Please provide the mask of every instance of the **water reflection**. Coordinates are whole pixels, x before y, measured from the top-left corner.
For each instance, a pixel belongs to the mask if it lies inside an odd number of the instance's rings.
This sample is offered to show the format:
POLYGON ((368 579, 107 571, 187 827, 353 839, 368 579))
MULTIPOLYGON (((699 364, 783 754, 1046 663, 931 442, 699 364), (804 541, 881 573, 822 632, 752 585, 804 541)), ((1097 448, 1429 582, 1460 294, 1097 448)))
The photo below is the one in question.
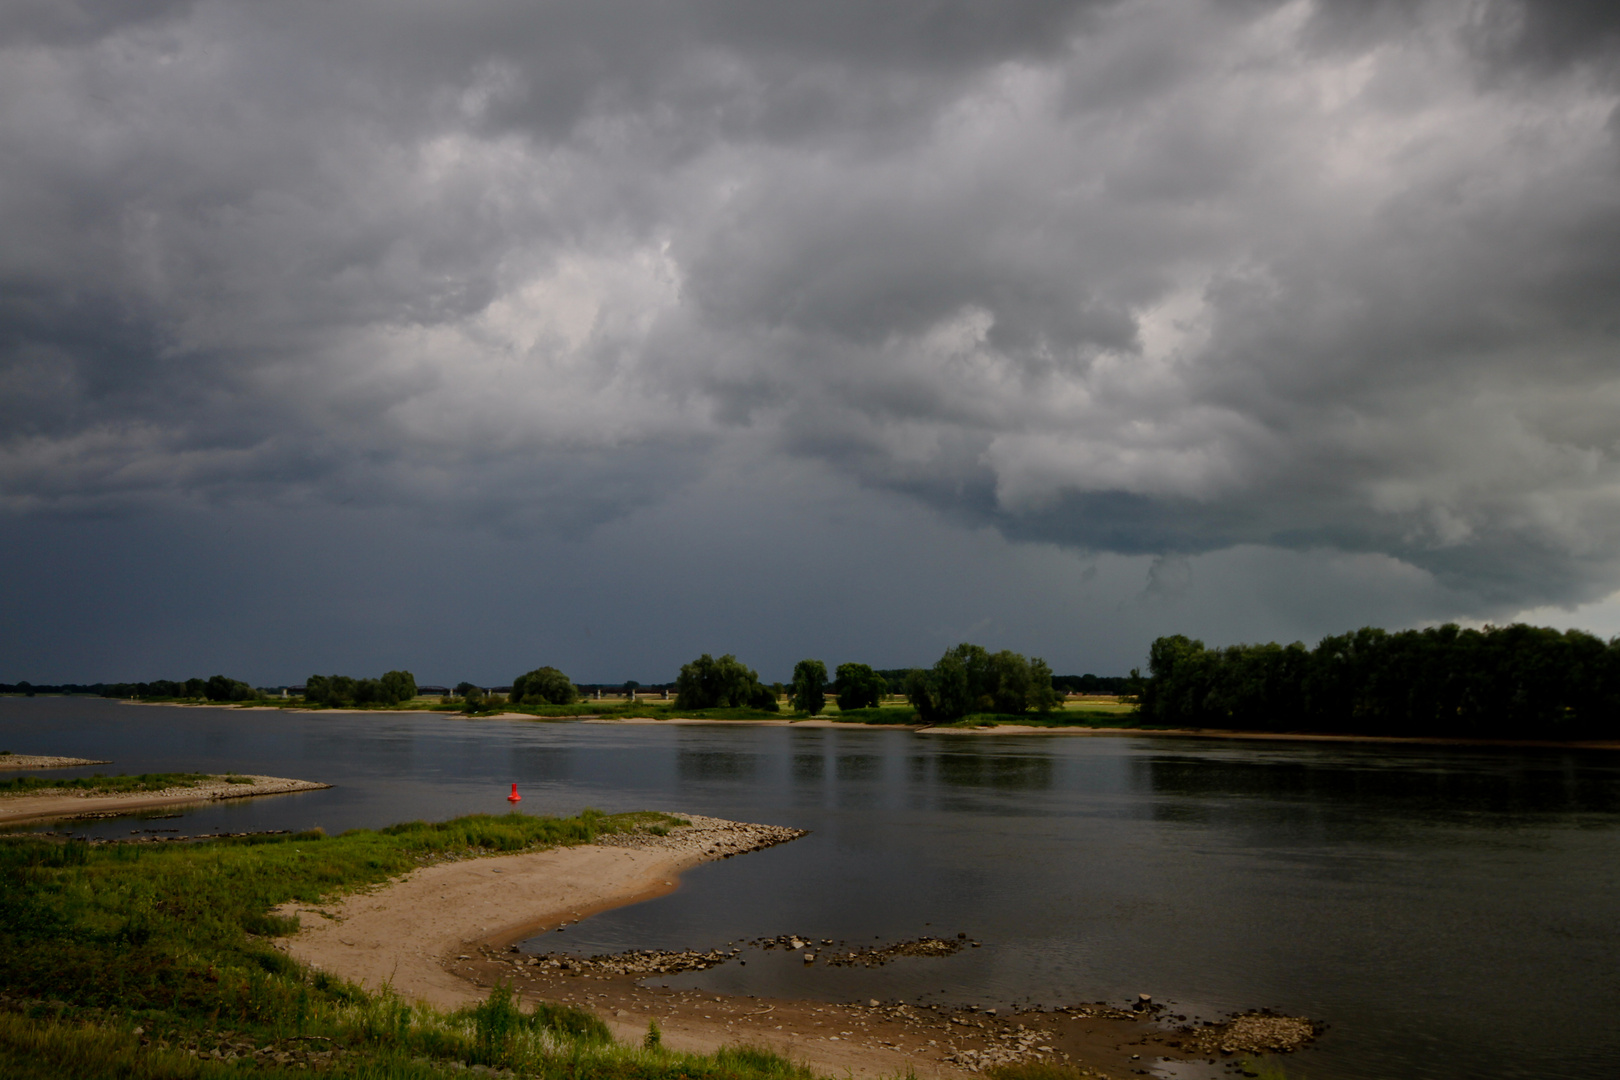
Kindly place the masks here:
POLYGON ((1009 754, 996 748, 984 746, 981 740, 973 739, 967 747, 950 749, 936 757, 938 779, 944 784, 955 787, 984 788, 1006 791, 1044 791, 1053 788, 1055 771, 1053 756, 1038 749, 1009 754))
POLYGON ((697 781, 734 781, 751 779, 757 774, 759 763, 755 755, 721 750, 698 750, 683 748, 677 751, 677 773, 682 780, 697 781))
POLYGON ((1419 815, 1428 820, 1476 819, 1499 829, 1579 815, 1612 816, 1620 812, 1620 771, 1588 753, 1550 750, 1456 750, 1441 748, 1421 752, 1369 749, 1302 754, 1273 750, 1242 756, 1223 749, 1207 753, 1162 753, 1135 758, 1132 773, 1143 790, 1195 800, 1264 800, 1386 814, 1419 815))

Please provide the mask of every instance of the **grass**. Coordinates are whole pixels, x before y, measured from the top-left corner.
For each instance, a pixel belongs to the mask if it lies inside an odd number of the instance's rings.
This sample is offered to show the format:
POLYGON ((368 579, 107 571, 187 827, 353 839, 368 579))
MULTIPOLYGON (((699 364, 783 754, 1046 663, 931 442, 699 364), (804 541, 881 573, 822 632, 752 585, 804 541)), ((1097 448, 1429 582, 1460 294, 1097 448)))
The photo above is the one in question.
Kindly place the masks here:
POLYGON ((486 1065, 553 1080, 806 1080, 809 1073, 766 1051, 734 1047, 706 1057, 615 1043, 592 1013, 546 1004, 525 1012, 505 989, 473 1008, 446 1013, 361 989, 299 965, 270 945, 269 938, 296 930, 296 920, 273 915, 274 906, 292 899, 308 903, 369 886, 426 863, 586 842, 606 833, 666 829, 682 820, 654 812, 609 816, 588 810, 573 818, 480 815, 436 823, 416 822, 328 837, 318 831, 171 845, 95 844, 18 835, 0 840, 0 1074, 10 1078, 201 1078, 306 1076, 400 1078, 464 1075, 468 1065, 486 1065), (197 1056, 198 1050, 237 1056, 230 1064, 197 1056))
POLYGON ((146 773, 135 775, 122 774, 111 776, 96 773, 89 777, 67 778, 47 778, 24 776, 0 781, 0 795, 12 795, 52 790, 79 790, 112 793, 149 792, 175 788, 194 787, 204 783, 219 780, 234 784, 250 784, 254 781, 242 776, 193 773, 146 773))

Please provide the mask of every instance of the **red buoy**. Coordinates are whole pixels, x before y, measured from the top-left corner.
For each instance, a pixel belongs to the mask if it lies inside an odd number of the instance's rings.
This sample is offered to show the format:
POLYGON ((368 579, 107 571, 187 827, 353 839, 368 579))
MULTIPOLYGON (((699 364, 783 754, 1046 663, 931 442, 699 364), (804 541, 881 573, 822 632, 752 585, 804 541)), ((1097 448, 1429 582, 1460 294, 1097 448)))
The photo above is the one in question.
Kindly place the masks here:
POLYGON ((517 785, 514 781, 512 788, 511 794, 507 797, 507 801, 514 803, 521 801, 522 796, 518 794, 517 785))

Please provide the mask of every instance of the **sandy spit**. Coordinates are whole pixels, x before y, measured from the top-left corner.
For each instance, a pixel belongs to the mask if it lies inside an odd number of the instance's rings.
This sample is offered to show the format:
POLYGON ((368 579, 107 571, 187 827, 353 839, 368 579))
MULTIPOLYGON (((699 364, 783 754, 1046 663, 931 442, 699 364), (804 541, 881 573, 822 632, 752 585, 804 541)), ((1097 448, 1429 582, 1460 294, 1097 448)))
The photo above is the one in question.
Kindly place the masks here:
POLYGON ((403 995, 447 1009, 482 1000, 485 992, 446 969, 485 946, 501 946, 603 910, 672 892, 681 871, 703 862, 768 847, 804 835, 800 830, 687 815, 690 826, 673 828, 667 836, 644 834, 604 836, 595 844, 439 863, 412 872, 371 891, 347 896, 316 908, 294 902, 277 909, 277 914, 298 916, 302 929, 282 943, 293 958, 376 990, 388 984, 403 995))
POLYGON ((89 759, 43 755, 0 754, 0 771, 13 770, 66 768, 83 766, 110 764, 109 760, 89 759))
POLYGON ((0 796, 0 824, 11 824, 59 818, 114 816, 149 809, 216 801, 326 789, 332 785, 310 781, 236 773, 252 783, 229 783, 222 779, 204 782, 192 787, 178 787, 149 792, 101 793, 71 789, 48 789, 24 794, 0 796))

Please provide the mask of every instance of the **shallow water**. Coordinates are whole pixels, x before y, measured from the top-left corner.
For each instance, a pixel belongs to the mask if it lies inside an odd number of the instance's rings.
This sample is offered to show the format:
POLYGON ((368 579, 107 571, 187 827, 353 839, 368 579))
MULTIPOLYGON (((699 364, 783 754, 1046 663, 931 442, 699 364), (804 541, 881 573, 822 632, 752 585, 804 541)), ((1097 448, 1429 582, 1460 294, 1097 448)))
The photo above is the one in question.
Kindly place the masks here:
POLYGON ((947 959, 905 959, 877 969, 835 969, 748 949, 737 963, 668 981, 721 992, 1012 1004, 1118 1000, 1146 991, 1193 1015, 1265 1005, 1332 1024, 1317 1048, 1286 1060, 1290 1078, 1613 1077, 1620 1055, 1620 754, 1114 738, 918 736, 907 731, 623 726, 137 707, 77 699, 0 699, 0 750, 114 757, 108 772, 244 770, 333 782, 333 790, 194 809, 173 820, 97 822, 74 831, 125 837, 135 828, 180 828, 187 832, 323 826, 327 831, 505 809, 510 782, 520 783, 526 812, 660 808, 804 827, 813 833, 794 843, 694 870, 672 896, 601 915, 531 942, 530 948, 592 952, 634 947, 706 947, 784 933, 862 943, 964 932, 985 944, 947 959))

